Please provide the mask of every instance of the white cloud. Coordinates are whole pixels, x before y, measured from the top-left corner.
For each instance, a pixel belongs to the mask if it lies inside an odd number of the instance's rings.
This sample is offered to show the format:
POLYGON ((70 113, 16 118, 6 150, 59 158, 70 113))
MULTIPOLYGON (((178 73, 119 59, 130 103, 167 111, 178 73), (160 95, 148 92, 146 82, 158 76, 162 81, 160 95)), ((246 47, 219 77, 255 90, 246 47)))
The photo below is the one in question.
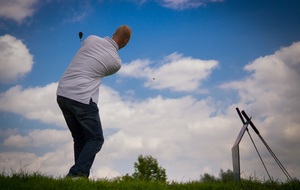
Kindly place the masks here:
POLYGON ((83 12, 79 13, 75 12, 73 15, 73 17, 69 19, 64 19, 63 22, 67 22, 67 23, 69 22, 70 23, 83 22, 87 15, 87 12, 83 12))
POLYGON ((203 0, 163 0, 161 3, 163 7, 174 9, 178 9, 180 10, 192 8, 197 8, 201 6, 204 6, 205 4, 203 0))
POLYGON ((119 74, 123 76, 128 76, 136 78, 144 78, 147 80, 144 84, 145 87, 149 87, 153 89, 164 89, 169 88, 174 91, 196 91, 201 86, 201 82, 209 77, 213 69, 215 69, 218 65, 218 61, 212 60, 206 60, 194 59, 190 57, 183 57, 183 55, 176 52, 166 57, 163 61, 163 64, 157 68, 150 68, 151 60, 142 60, 138 59, 128 64, 123 64, 119 74))
POLYGON ((117 132, 107 137, 100 153, 101 161, 106 160, 110 160, 115 163, 124 160, 132 160, 124 165, 129 165, 126 171, 122 172, 118 170, 120 174, 128 173, 133 167, 133 163, 139 154, 146 154, 151 155, 159 159, 162 166, 165 167, 170 178, 181 180, 184 175, 188 178, 198 178, 201 171, 206 170, 212 161, 214 163, 213 170, 231 167, 230 154, 223 153, 230 150, 232 143, 230 140, 236 138, 236 134, 232 134, 231 130, 233 126, 239 125, 239 121, 231 118, 236 117, 227 115, 227 118, 221 115, 217 118, 210 117, 211 114, 216 112, 215 101, 211 98, 200 100, 195 99, 191 95, 176 99, 163 98, 159 96, 155 98, 150 98, 140 102, 123 101, 118 92, 103 86, 100 91, 99 105, 101 120, 103 125, 104 131, 110 128, 117 129, 117 132), (227 160, 227 163, 220 165, 217 164, 218 160, 227 160), (222 140, 222 145, 217 144, 222 140), (208 145, 211 148, 207 149, 208 145))
POLYGON ((120 176, 120 175, 117 171, 110 169, 112 168, 107 167, 103 166, 105 167, 100 167, 100 168, 95 171, 97 172, 91 172, 91 175, 93 175, 89 178, 96 178, 94 179, 103 178, 110 179, 120 176))
MULTIPOLYGON (((0 166, 2 170, 5 174, 10 174, 13 172, 19 172, 21 171, 30 173, 34 172, 38 172, 42 174, 45 174, 49 176, 60 177, 64 177, 68 172, 71 166, 74 164, 73 161, 74 160, 73 155, 72 143, 66 143, 53 152, 49 152, 41 156, 37 156, 37 155, 33 153, 19 152, 8 152, 0 153, 0 166)), ((106 178, 110 179, 121 175, 117 171, 112 169, 106 165, 104 165, 108 163, 100 164, 95 163, 92 169, 90 176, 91 179, 106 178)))
POLYGON ((0 3, 0 17, 9 18, 7 19, 12 19, 20 23, 27 17, 31 17, 35 11, 35 7, 34 9, 35 4, 37 4, 38 0, 1 0, 0 3))
MULTIPOLYGON (((153 0, 158 3, 162 6, 168 8, 178 10, 192 9, 196 9, 202 6, 206 6, 207 3, 214 2, 223 2, 223 0, 153 0)), ((140 5, 145 3, 151 0, 128 0, 126 1, 131 1, 135 2, 140 5)))
MULTIPOLYGON (((0 153, 0 167, 4 169, 4 168, 11 169, 17 171, 18 169, 22 169, 25 165, 27 165, 32 162, 32 160, 36 159, 36 155, 34 153, 16 152, 6 152, 4 153, 0 153)), ((9 171, 4 171, 7 172, 11 172, 9 171)))
POLYGON ((17 128, 13 129, 7 128, 9 129, 4 130, 0 129, 0 137, 5 137, 13 135, 17 133, 17 128))
MULTIPOLYGON (((286 135, 291 133, 286 131, 293 131, 300 136, 300 127, 298 124, 300 120, 299 116, 300 112, 300 88, 299 84, 300 78, 299 71, 300 73, 300 42, 296 42, 289 47, 282 48, 271 55, 259 58, 245 67, 245 70, 251 72, 251 75, 240 81, 234 81, 220 86, 225 89, 234 89, 238 91, 242 103, 247 104, 248 110, 252 111, 254 118, 265 117, 264 124, 271 128, 277 126, 279 131, 286 135)), ((286 136, 288 139, 292 138, 292 136, 286 136)))
MULTIPOLYGON (((90 3, 92 2, 88 1, 79 1, 78 4, 78 10, 72 9, 73 13, 72 18, 67 18, 62 21, 64 22, 68 22, 73 23, 80 22, 84 22, 85 18, 92 12, 94 12, 94 10, 90 3)), ((99 1, 99 3, 102 3, 102 1, 99 1)))
POLYGON ((33 63, 33 57, 29 52, 29 51, 26 46, 26 45, 23 44, 21 40, 19 40, 12 36, 7 34, 8 35, 0 36, 0 82, 9 82, 14 81, 18 78, 31 71, 33 63))
POLYGON ((28 88, 23 90, 21 86, 18 85, 11 88, 5 92, 0 94, 0 111, 5 111, 14 113, 19 114, 28 119, 40 120, 45 123, 53 123, 60 126, 66 126, 63 117, 59 108, 56 102, 56 95, 57 83, 53 83, 43 87, 28 88))
POLYGON ((12 172, 20 172, 20 170, 30 173, 33 172, 39 172, 43 174, 52 175, 56 177, 64 176, 68 173, 69 169, 72 165, 73 161, 72 143, 69 142, 63 145, 59 146, 55 152, 48 152, 42 156, 38 156, 34 153, 20 152, 4 152, 0 153, 0 166, 6 174, 10 174, 12 172))
POLYGON ((26 136, 16 135, 12 135, 10 136, 6 139, 5 140, 3 144, 4 146, 13 147, 33 147, 52 146, 56 146, 62 143, 69 142, 71 138, 70 132, 67 130, 57 130, 49 129, 41 130, 35 129, 35 130, 28 132, 30 133, 26 136))

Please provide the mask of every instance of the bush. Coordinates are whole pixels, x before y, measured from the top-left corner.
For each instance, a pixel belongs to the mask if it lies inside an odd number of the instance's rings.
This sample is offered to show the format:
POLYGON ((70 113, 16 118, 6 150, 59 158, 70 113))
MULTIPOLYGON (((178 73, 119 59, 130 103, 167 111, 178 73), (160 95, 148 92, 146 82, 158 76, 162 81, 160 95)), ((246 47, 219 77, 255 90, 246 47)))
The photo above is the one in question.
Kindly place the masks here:
POLYGON ((216 176, 211 175, 207 173, 204 173, 203 177, 201 174, 200 176, 201 180, 200 178, 200 182, 207 183, 214 183, 218 181, 215 177, 216 176))
POLYGON ((143 157, 141 154, 138 158, 138 162, 135 162, 134 165, 135 172, 133 173, 132 178, 135 179, 151 181, 161 181, 166 182, 167 178, 166 174, 166 170, 163 168, 158 166, 158 164, 157 159, 156 159, 151 156, 147 156, 143 157))
POLYGON ((229 168, 225 173, 221 168, 219 175, 220 178, 216 178, 215 176, 205 173, 204 175, 200 175, 200 182, 206 183, 210 183, 221 182, 225 183, 234 181, 234 178, 233 173, 229 168))
POLYGON ((222 168, 220 171, 220 172, 219 176, 221 181, 225 183, 228 182, 234 181, 234 177, 233 172, 229 169, 228 168, 227 172, 224 172, 222 168))

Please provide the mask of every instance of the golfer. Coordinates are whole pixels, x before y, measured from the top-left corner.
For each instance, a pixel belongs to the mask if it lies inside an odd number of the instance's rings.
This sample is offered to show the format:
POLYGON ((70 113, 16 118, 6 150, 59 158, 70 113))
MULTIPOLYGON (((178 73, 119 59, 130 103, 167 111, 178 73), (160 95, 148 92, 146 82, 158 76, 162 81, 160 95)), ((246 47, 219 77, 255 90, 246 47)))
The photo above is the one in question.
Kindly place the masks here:
POLYGON ((92 35, 87 37, 68 67, 59 82, 57 92, 57 102, 64 116, 65 120, 73 138, 74 144, 74 153, 75 163, 70 169, 67 177, 83 176, 88 177, 90 173, 90 170, 96 155, 101 149, 104 142, 104 138, 97 105, 99 93, 99 87, 104 76, 112 75, 118 71, 121 67, 121 61, 117 51, 126 46, 131 37, 131 30, 128 26, 124 25, 116 29, 112 38, 108 37, 102 38, 92 35))

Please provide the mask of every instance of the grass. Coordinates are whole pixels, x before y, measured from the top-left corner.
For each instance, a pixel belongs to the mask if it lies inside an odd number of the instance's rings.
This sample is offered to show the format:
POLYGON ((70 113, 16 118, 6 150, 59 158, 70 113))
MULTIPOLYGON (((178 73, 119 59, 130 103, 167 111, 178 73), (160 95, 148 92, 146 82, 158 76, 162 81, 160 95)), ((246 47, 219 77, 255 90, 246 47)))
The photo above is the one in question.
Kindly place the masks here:
POLYGON ((18 173, 14 173, 10 175, 0 174, 0 190, 12 190, 16 189, 29 190, 69 190, 83 189, 85 190, 112 189, 129 190, 127 189, 140 190, 171 190, 175 189, 182 190, 187 190, 202 189, 206 190, 229 189, 254 189, 256 190, 275 189, 293 190, 300 189, 300 181, 296 180, 292 182, 281 183, 273 181, 269 181, 261 182, 260 181, 251 179, 247 180, 242 180, 241 182, 229 181, 225 182, 219 181, 210 181, 203 182, 199 181, 181 182, 173 182, 147 181, 135 180, 131 179, 125 180, 121 177, 113 179, 102 179, 92 180, 85 178, 74 179, 70 178, 54 178, 50 176, 43 175, 39 173, 34 173, 30 174, 23 172, 18 173))

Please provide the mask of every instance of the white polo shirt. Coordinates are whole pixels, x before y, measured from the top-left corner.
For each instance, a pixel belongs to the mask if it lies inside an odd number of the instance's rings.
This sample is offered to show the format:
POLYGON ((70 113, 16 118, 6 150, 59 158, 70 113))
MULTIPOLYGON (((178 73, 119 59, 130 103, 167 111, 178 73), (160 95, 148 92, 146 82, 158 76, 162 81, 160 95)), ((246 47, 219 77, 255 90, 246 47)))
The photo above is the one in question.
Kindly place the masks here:
POLYGON ((87 37, 84 41, 81 47, 66 70, 59 82, 57 91, 57 95, 65 97, 85 104, 89 104, 91 97, 93 102, 97 103, 99 94, 99 87, 101 83, 104 76, 112 75, 118 71, 121 67, 121 60, 117 52, 119 48, 116 42, 112 39, 108 37, 102 38, 93 35, 87 37))

